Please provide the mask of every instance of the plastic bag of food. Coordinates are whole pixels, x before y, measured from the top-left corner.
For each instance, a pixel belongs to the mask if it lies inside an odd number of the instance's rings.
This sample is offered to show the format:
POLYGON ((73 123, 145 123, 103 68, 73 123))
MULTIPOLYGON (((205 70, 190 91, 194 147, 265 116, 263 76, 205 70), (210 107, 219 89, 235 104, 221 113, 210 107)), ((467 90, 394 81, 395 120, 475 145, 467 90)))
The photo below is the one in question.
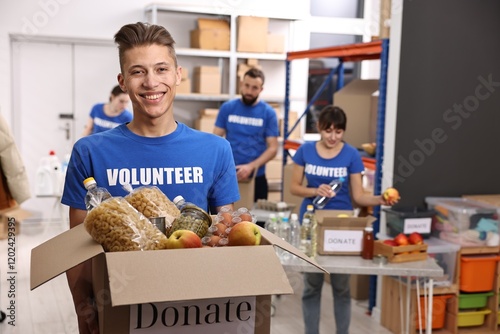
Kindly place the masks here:
POLYGON ((180 216, 180 211, 172 201, 156 186, 143 186, 133 189, 129 185, 123 188, 129 191, 129 194, 124 197, 135 209, 143 214, 147 218, 165 217, 165 227, 167 232, 176 218, 180 216))
POLYGON ((149 250, 166 249, 167 237, 145 217, 139 212, 122 197, 113 197, 101 203, 90 211, 88 213, 84 221, 84 226, 93 239, 102 245, 105 251, 110 252, 120 251, 149 250))

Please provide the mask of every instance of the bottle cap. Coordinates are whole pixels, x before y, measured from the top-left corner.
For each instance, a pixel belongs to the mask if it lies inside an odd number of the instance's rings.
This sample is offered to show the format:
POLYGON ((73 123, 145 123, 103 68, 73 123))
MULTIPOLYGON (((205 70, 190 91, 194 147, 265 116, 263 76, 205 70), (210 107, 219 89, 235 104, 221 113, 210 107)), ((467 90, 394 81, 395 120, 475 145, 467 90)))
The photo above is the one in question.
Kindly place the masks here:
POLYGON ((176 206, 178 202, 184 199, 182 195, 180 195, 176 196, 173 200, 173 202, 176 206))
POLYGON ((291 215, 291 219, 293 220, 297 220, 298 219, 298 215, 296 213, 292 213, 291 215))
POLYGON ((270 219, 276 218, 276 214, 274 213, 270 213, 269 216, 270 219))
POLYGON ((88 187, 94 184, 96 184, 96 182, 94 178, 93 177, 89 177, 87 178, 83 181, 83 183, 85 188, 88 189, 88 187))
POLYGON ((373 227, 365 227, 365 231, 369 232, 373 232, 373 227))
POLYGON ((314 207, 312 204, 308 204, 307 206, 307 210, 309 211, 313 211, 314 207))

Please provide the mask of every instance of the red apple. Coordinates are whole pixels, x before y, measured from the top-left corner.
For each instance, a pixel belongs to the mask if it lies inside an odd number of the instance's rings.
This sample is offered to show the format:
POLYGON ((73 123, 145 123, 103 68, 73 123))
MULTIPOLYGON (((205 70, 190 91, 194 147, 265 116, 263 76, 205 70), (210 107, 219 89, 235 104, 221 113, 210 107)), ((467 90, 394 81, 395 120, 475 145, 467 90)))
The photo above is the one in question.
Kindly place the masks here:
POLYGON ((167 249, 171 249, 194 248, 198 248, 202 247, 201 239, 195 232, 188 230, 178 230, 173 232, 171 236, 168 238, 166 246, 167 246, 167 249))
POLYGON ((388 245, 391 246, 398 246, 398 245, 395 241, 391 239, 386 239, 388 240, 384 240, 383 243, 388 245))
POLYGON ((413 232, 409 235, 408 239, 410 244, 416 245, 420 245, 423 244, 423 238, 421 234, 417 232, 413 232))
POLYGON ((409 244, 409 241, 406 235, 402 233, 399 233, 394 239, 394 240, 398 246, 404 246, 409 244))
POLYGON ((385 201, 392 205, 398 202, 400 198, 400 197, 399 193, 397 189, 390 187, 392 188, 388 188, 383 192, 382 196, 385 201))
POLYGON ((259 229, 257 225, 251 222, 247 221, 242 221, 232 227, 228 235, 228 245, 231 246, 259 245, 261 240, 261 234, 259 229))

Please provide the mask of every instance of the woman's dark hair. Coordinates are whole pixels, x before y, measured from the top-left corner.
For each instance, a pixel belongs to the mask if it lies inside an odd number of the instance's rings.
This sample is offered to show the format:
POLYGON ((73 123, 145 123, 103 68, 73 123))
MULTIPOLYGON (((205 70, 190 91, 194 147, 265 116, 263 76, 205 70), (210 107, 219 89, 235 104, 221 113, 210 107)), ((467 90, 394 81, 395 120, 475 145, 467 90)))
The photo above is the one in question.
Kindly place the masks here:
POLYGON ((318 131, 329 129, 333 126, 335 129, 346 130, 346 126, 347 120, 345 112, 340 108, 332 105, 328 105, 322 109, 319 115, 318 120, 318 131))
POLYGON ((122 71, 124 53, 128 50, 136 47, 153 45, 154 44, 165 46, 168 48, 170 54, 175 62, 175 66, 177 66, 177 61, 174 47, 175 41, 171 35, 163 26, 139 22, 132 24, 128 24, 124 26, 115 34, 114 38, 115 42, 118 46, 120 65, 122 71))
POLYGON ((114 86, 111 92, 111 95, 116 97, 117 96, 121 95, 122 94, 127 94, 124 92, 123 91, 119 85, 114 86))

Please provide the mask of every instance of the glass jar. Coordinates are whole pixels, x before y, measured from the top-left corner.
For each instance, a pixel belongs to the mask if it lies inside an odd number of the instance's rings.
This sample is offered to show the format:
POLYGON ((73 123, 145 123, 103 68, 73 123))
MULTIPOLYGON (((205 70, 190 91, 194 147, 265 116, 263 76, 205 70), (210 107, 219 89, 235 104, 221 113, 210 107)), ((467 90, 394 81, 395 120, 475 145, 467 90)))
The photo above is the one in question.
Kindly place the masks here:
POLYGON ((363 234, 362 256, 363 259, 373 259, 374 251, 374 241, 373 228, 371 227, 365 227, 363 234))
POLYGON ((175 230, 190 230, 194 232, 202 239, 207 233, 210 226, 212 222, 211 217, 205 211, 194 204, 189 202, 186 202, 182 196, 178 196, 173 200, 174 204, 178 207, 180 211, 180 215, 173 221, 172 227, 169 231, 169 237, 175 230))

